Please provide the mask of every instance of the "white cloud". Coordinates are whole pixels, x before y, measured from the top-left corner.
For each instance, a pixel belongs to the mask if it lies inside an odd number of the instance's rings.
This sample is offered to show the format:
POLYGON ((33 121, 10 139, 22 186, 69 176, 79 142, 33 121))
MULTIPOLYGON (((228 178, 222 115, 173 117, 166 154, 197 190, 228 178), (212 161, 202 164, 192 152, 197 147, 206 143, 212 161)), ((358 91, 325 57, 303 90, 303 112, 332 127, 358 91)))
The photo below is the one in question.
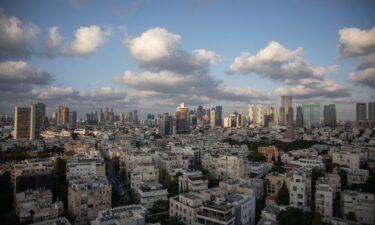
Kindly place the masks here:
POLYGON ((292 50, 287 49, 277 42, 273 41, 267 45, 267 47, 259 51, 255 56, 248 52, 242 52, 234 61, 230 66, 229 73, 232 74, 248 74, 255 73, 265 78, 269 78, 275 80, 283 81, 287 79, 299 79, 308 78, 323 79, 326 74, 335 73, 337 69, 336 65, 325 68, 326 67, 312 67, 307 60, 302 57, 303 48, 299 48, 292 50))
POLYGON ((367 68, 363 70, 355 72, 351 72, 348 77, 348 79, 356 84, 364 86, 367 86, 371 88, 375 88, 375 67, 370 67, 372 68, 367 68))
POLYGON ((360 56, 369 54, 375 52, 375 27, 369 30, 364 30, 357 28, 351 27, 353 28, 344 28, 339 31, 339 36, 340 36, 338 49, 339 48, 340 53, 340 58, 348 57, 353 56, 360 56))
POLYGON ((3 84, 19 84, 23 83, 30 84, 43 85, 51 83, 54 79, 52 75, 40 68, 35 68, 30 65, 24 61, 5 61, 0 63, 0 82, 3 84))
POLYGON ((168 32, 165 28, 156 27, 151 29, 150 29, 142 34, 141 36, 133 38, 127 41, 127 46, 128 46, 133 57, 142 62, 148 62, 161 59, 161 58, 169 56, 173 52, 176 45, 180 40, 181 38, 179 35, 168 32))
POLYGON ((34 89, 32 90, 32 94, 35 98, 45 100, 56 100, 69 98, 74 96, 75 94, 76 96, 76 92, 73 88, 69 87, 60 87, 52 86, 50 87, 38 89, 34 89))
POLYGON ((39 32, 39 27, 32 23, 23 24, 17 17, 7 17, 0 12, 0 58, 10 59, 19 58, 26 58, 30 55, 33 50, 33 46, 35 42, 37 36, 39 32))
POLYGON ((197 49, 192 52, 192 54, 197 61, 200 62, 207 62, 211 64, 217 64, 221 61, 221 57, 218 55, 213 51, 211 51, 203 49, 197 49))
POLYGON ((93 53, 102 45, 107 41, 107 37, 111 35, 111 28, 104 30, 100 27, 96 25, 90 25, 92 26, 82 27, 78 28, 75 32, 75 39, 68 43, 64 43, 59 31, 59 28, 55 26, 49 28, 49 35, 44 45, 43 53, 49 57, 53 57, 57 55, 74 56, 79 56, 88 55, 93 53))

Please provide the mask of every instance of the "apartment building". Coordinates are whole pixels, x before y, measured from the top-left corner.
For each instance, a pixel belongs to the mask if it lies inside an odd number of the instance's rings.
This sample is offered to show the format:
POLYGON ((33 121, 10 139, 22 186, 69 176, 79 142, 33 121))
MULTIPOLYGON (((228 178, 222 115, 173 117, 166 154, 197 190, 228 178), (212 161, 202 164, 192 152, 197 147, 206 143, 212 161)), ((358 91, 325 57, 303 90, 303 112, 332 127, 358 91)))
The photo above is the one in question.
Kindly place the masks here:
POLYGON ((219 186, 219 187, 229 191, 230 194, 234 194, 236 193, 248 196, 254 197, 258 199, 263 198, 264 188, 264 181, 263 179, 251 178, 245 178, 241 179, 229 179, 222 181, 220 181, 219 186))
POLYGON ((115 224, 124 225, 145 225, 145 221, 147 210, 147 209, 140 205, 129 205, 125 206, 122 206, 103 210, 99 211, 97 216, 95 220, 91 221, 91 225, 111 225, 115 224))
POLYGON ((266 190, 267 196, 271 196, 276 197, 278 193, 284 182, 286 182, 285 183, 289 191, 290 189, 290 177, 286 175, 288 174, 283 174, 275 172, 271 172, 273 173, 269 173, 265 178, 266 186, 266 190))
POLYGON ((347 183, 349 186, 353 184, 364 184, 366 183, 369 176, 369 171, 365 169, 348 169, 345 171, 349 172, 347 174, 347 183))
POLYGON ((58 217, 63 211, 63 202, 61 201, 52 202, 52 198, 53 196, 51 190, 47 189, 37 189, 35 190, 28 190, 24 192, 20 192, 15 195, 15 205, 16 213, 19 217, 21 223, 28 221, 36 222, 53 219, 58 217))
POLYGON ((202 208, 197 214, 197 224, 202 225, 218 224, 225 225, 235 225, 236 216, 235 212, 235 208, 234 206, 230 204, 226 204, 226 202, 217 202, 209 201, 204 203, 203 202, 202 208))
POLYGON ((236 156, 228 156, 224 155, 218 156, 209 155, 203 159, 202 162, 203 167, 208 170, 210 174, 214 176, 215 178, 220 179, 234 178, 235 179, 242 178, 244 175, 245 160, 236 156))
POLYGON ((86 224, 95 218, 100 210, 111 208, 112 188, 108 181, 105 177, 90 177, 92 178, 84 179, 70 180, 68 190, 68 204, 69 212, 75 216, 75 224, 77 225, 86 224))
POLYGON ((66 178, 69 180, 76 177, 85 178, 93 176, 105 176, 105 165, 103 160, 97 159, 82 159, 78 158, 77 160, 71 161, 66 164, 66 178))
POLYGON ((351 169, 359 169, 360 165, 360 154, 356 152, 352 151, 336 151, 332 153, 332 162, 336 164, 338 164, 342 166, 346 166, 350 168, 351 169))
POLYGON ((161 200, 168 200, 168 192, 160 183, 153 181, 155 182, 147 182, 145 183, 137 189, 137 192, 139 196, 140 204, 146 208, 148 209, 153 207, 153 205, 156 201, 161 200))
POLYGON ((306 158, 301 158, 296 161, 292 161, 289 163, 294 164, 304 167, 307 170, 312 170, 314 168, 323 169, 325 168, 324 164, 322 160, 317 158, 316 159, 306 158))
POLYGON ((196 191, 208 189, 208 181, 207 177, 203 176, 201 171, 197 170, 198 171, 185 170, 182 172, 182 176, 179 177, 179 193, 181 193, 189 191, 196 191))
POLYGON ((315 201, 315 210, 323 216, 325 221, 329 221, 332 217, 333 209, 333 197, 334 193, 331 186, 327 183, 325 183, 317 182, 316 186, 315 201))
POLYGON ((153 165, 139 165, 135 167, 134 170, 130 171, 130 184, 132 189, 137 189, 141 186, 146 182, 154 181, 158 181, 159 179, 159 169, 157 168, 153 165))
POLYGON ((174 153, 170 152, 172 153, 167 153, 160 155, 159 160, 159 164, 160 172, 165 172, 169 174, 174 174, 175 172, 173 171, 177 168, 185 169, 186 171, 189 167, 190 163, 190 157, 182 154, 174 153))
POLYGON ((346 216, 351 212, 355 214, 357 221, 363 224, 375 224, 375 199, 374 195, 375 194, 362 192, 347 190, 341 192, 341 211, 342 215, 346 216))
POLYGON ((29 225, 71 225, 71 224, 67 218, 65 217, 59 217, 54 219, 48 220, 44 220, 46 221, 37 222, 29 225))
POLYGON ((291 177, 290 183, 289 200, 289 204, 290 206, 303 209, 304 207, 308 206, 309 196, 311 192, 311 179, 303 172, 299 172, 301 173, 294 173, 291 177))

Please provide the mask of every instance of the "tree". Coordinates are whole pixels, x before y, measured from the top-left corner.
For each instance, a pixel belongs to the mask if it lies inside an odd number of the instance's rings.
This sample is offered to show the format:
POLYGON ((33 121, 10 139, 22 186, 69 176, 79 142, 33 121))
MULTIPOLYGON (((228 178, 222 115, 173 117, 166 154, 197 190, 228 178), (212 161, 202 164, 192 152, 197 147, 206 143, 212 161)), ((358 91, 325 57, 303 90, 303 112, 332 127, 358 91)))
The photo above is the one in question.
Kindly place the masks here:
POLYGON ((169 201, 167 200, 159 200, 155 202, 154 202, 153 206, 149 211, 151 214, 156 213, 167 212, 169 209, 169 201))
POLYGON ((176 217, 171 217, 161 222, 161 225, 184 225, 184 223, 183 223, 176 217))
POLYGON ((291 207, 285 210, 281 211, 277 216, 277 220, 280 224, 281 225, 318 225, 322 224, 320 217, 319 219, 319 214, 311 212, 307 212, 297 208, 291 207))
POLYGON ((265 162, 266 160, 265 156, 262 154, 255 151, 252 151, 247 157, 249 161, 258 162, 265 162))
POLYGON ((13 206, 14 197, 13 194, 13 189, 11 181, 11 176, 10 172, 6 172, 0 176, 0 203, 1 201, 0 208, 0 216, 7 214, 8 214, 8 212, 12 210, 13 206))
POLYGON ((346 171, 342 169, 340 169, 338 174, 339 174, 341 182, 341 190, 343 190, 347 189, 347 171, 346 171))
POLYGON ((282 186, 278 192, 277 199, 276 201, 278 205, 289 205, 289 192, 286 185, 285 181, 284 181, 282 186))
POLYGON ((346 217, 347 220, 353 221, 357 221, 355 213, 351 212, 349 212, 346 217))

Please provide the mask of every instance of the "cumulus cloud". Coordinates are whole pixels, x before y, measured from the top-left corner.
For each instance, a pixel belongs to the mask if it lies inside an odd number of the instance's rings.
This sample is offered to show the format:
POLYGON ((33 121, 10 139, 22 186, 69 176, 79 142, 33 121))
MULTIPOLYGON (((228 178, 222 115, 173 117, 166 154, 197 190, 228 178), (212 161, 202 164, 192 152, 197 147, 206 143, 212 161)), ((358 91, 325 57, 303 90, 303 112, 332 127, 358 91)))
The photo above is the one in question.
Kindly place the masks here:
POLYGON ((35 68, 30 65, 24 61, 5 61, 0 63, 0 83, 5 84, 14 84, 12 85, 26 84, 45 85, 50 83, 55 80, 52 75, 40 68, 35 68))
POLYGON ((370 67, 372 68, 366 68, 366 69, 355 72, 351 72, 348 77, 348 79, 356 84, 364 86, 367 86, 371 88, 375 88, 375 67, 370 67))
POLYGON ((307 60, 302 57, 303 48, 299 48, 292 50, 287 49, 278 42, 272 41, 267 46, 267 47, 261 50, 257 54, 253 55, 248 52, 242 52, 234 61, 230 66, 228 73, 231 74, 248 74, 255 73, 263 77, 278 81, 283 81, 287 79, 298 79, 309 78, 322 79, 327 74, 336 72, 338 66, 334 65, 329 67, 312 67, 307 60))
POLYGON ((343 86, 331 80, 306 79, 303 79, 298 81, 292 80, 288 80, 285 82, 285 86, 281 87, 275 89, 275 93, 279 95, 290 95, 296 98, 303 98, 323 97, 328 98, 347 97, 351 96, 351 89, 343 86))
POLYGON ((30 23, 23 24, 17 17, 7 17, 0 11, 0 59, 10 60, 17 59, 23 59, 28 58, 33 51, 33 46, 35 42, 40 29, 36 24, 30 23))
POLYGON ((64 43, 59 31, 59 28, 55 26, 49 28, 49 35, 44 45, 43 53, 49 57, 53 57, 57 55, 74 56, 81 56, 88 55, 93 53, 102 45, 107 41, 107 37, 111 35, 111 28, 104 30, 100 27, 96 25, 90 25, 92 26, 82 27, 78 28, 75 32, 75 38, 70 42, 64 43))
POLYGON ((344 28, 339 31, 339 46, 338 46, 340 53, 339 58, 354 56, 360 56, 369 54, 375 52, 375 27, 369 30, 364 30, 357 28, 353 27, 351 28, 344 28))
POLYGON ((33 89, 31 93, 35 98, 45 100, 52 100, 50 99, 57 100, 64 99, 72 97, 76 94, 76 91, 72 90, 74 89, 70 87, 60 87, 52 86, 50 87, 37 89, 33 89))
POLYGON ((131 54, 140 64, 143 68, 155 71, 160 71, 165 70, 188 74, 189 73, 207 73, 210 64, 216 64, 220 62, 220 56, 213 51, 203 49, 193 50, 191 53, 178 49, 177 46, 181 39, 180 35, 169 32, 164 28, 157 27, 149 29, 138 37, 128 38, 124 42, 129 49, 131 54))

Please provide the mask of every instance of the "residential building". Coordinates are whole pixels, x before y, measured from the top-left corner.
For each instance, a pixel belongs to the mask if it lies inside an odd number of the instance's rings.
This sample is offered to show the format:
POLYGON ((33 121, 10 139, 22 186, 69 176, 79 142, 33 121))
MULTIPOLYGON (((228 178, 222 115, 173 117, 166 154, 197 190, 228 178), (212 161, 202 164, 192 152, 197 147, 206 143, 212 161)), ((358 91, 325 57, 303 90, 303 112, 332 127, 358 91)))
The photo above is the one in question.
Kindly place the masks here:
POLYGON ((255 197, 238 194, 232 194, 225 197, 225 201, 226 201, 228 205, 231 205, 235 207, 235 224, 238 225, 255 225, 255 203, 256 205, 255 197))
POLYGON ((240 194, 260 199, 264 197, 264 181, 263 179, 253 178, 244 178, 240 179, 227 179, 219 182, 219 187, 226 190, 231 194, 240 194))
POLYGON ((289 191, 290 189, 290 177, 286 175, 288 174, 283 174, 275 172, 271 172, 273 173, 269 173, 265 178, 266 186, 266 192, 267 196, 272 196, 276 197, 284 182, 286 182, 285 183, 289 191))
POLYGON ((81 225, 86 224, 90 221, 95 219, 99 211, 111 208, 112 187, 108 182, 107 178, 103 177, 93 177, 88 179, 84 179, 70 180, 68 190, 68 208, 70 213, 72 213, 75 218, 75 225, 81 225))
POLYGON ((294 164, 295 164, 303 167, 308 170, 312 170, 314 168, 323 169, 325 168, 324 164, 322 160, 318 158, 315 159, 311 158, 301 158, 296 161, 292 161, 289 163, 294 164))
POLYGON ((360 163, 360 157, 359 153, 352 151, 334 151, 332 154, 332 162, 338 164, 342 166, 346 166, 350 168, 351 169, 359 169, 360 163))
POLYGON ((75 160, 69 160, 66 165, 66 176, 67 180, 78 178, 86 178, 94 176, 105 176, 105 165, 103 160, 92 158, 94 159, 75 158, 75 160))
POLYGON ((351 186, 353 184, 366 184, 367 180, 369 176, 369 171, 365 169, 346 169, 347 173, 347 182, 348 186, 351 186))
POLYGON ((58 200, 56 202, 52 202, 52 194, 51 190, 47 189, 36 189, 34 190, 28 190, 24 192, 20 192, 15 195, 15 205, 16 213, 19 217, 21 223, 26 222, 36 222, 53 219, 58 217, 63 211, 63 202, 58 200))
POLYGON ((14 126, 13 135, 14 139, 26 140, 26 139, 30 140, 34 140, 40 138, 41 129, 44 123, 45 107, 44 103, 38 103, 36 104, 31 104, 27 107, 15 107, 14 120, 14 126))
POLYGON ((159 200, 163 200, 167 201, 168 199, 168 191, 161 184, 156 181, 151 181, 153 182, 146 182, 137 189, 137 191, 141 205, 148 209, 153 207, 154 203, 159 200))
POLYGON ((122 206, 103 210, 99 211, 97 216, 95 220, 91 221, 91 225, 115 225, 113 224, 122 225, 145 225, 146 223, 146 219, 147 209, 140 205, 129 205, 125 206, 122 206))
POLYGON ((131 171, 130 172, 130 187, 133 189, 137 189, 141 186, 146 182, 154 181, 158 181, 159 177, 159 169, 157 168, 153 165, 138 165, 131 171))
POLYGON ((210 111, 210 126, 211 128, 215 128, 216 126, 216 113, 215 108, 212 108, 210 111))
POLYGON ((182 176, 179 177, 179 193, 183 193, 189 191, 195 191, 204 190, 208 188, 208 178, 202 175, 202 172, 198 170, 196 171, 185 170, 182 172, 182 176))
POLYGON ((375 121, 375 102, 369 102, 368 105, 368 120, 371 121, 375 121))
POLYGON ((225 156, 227 155, 218 156, 208 155, 208 156, 202 159, 202 163, 203 167, 209 171, 209 173, 218 179, 235 178, 239 178, 243 177, 244 173, 245 160, 236 156, 225 156))
POLYGON ((333 192, 332 188, 329 183, 323 182, 325 183, 317 182, 316 186, 315 199, 315 211, 319 213, 323 216, 325 221, 329 221, 332 217, 333 213, 333 192))
POLYGON ((54 219, 48 220, 44 220, 46 221, 37 222, 29 225, 71 225, 71 224, 67 218, 65 217, 59 217, 54 219))
POLYGON ((375 201, 374 194, 370 193, 354 191, 349 190, 341 191, 341 214, 345 217, 350 213, 354 213, 357 221, 363 224, 375 224, 375 201))
POLYGON ((206 225, 214 224, 229 225, 234 225, 236 219, 235 208, 232 204, 227 204, 227 202, 215 202, 209 201, 204 203, 203 204, 201 208, 202 208, 197 214, 197 224, 206 225))
POLYGON ((63 126, 68 124, 69 120, 69 108, 62 105, 61 104, 58 108, 57 115, 57 125, 61 125, 63 126))
POLYGON ((294 122, 288 122, 286 126, 286 130, 284 134, 284 138, 290 140, 294 140, 296 136, 295 132, 296 128, 296 126, 294 122))
POLYGON ((296 122, 296 127, 303 127, 304 122, 303 113, 303 108, 301 106, 297 106, 296 122))
POLYGON ((303 209, 304 207, 308 206, 309 195, 311 191, 311 179, 308 178, 306 173, 302 172, 299 173, 295 173, 291 176, 290 183, 289 200, 289 204, 290 206, 303 209))

